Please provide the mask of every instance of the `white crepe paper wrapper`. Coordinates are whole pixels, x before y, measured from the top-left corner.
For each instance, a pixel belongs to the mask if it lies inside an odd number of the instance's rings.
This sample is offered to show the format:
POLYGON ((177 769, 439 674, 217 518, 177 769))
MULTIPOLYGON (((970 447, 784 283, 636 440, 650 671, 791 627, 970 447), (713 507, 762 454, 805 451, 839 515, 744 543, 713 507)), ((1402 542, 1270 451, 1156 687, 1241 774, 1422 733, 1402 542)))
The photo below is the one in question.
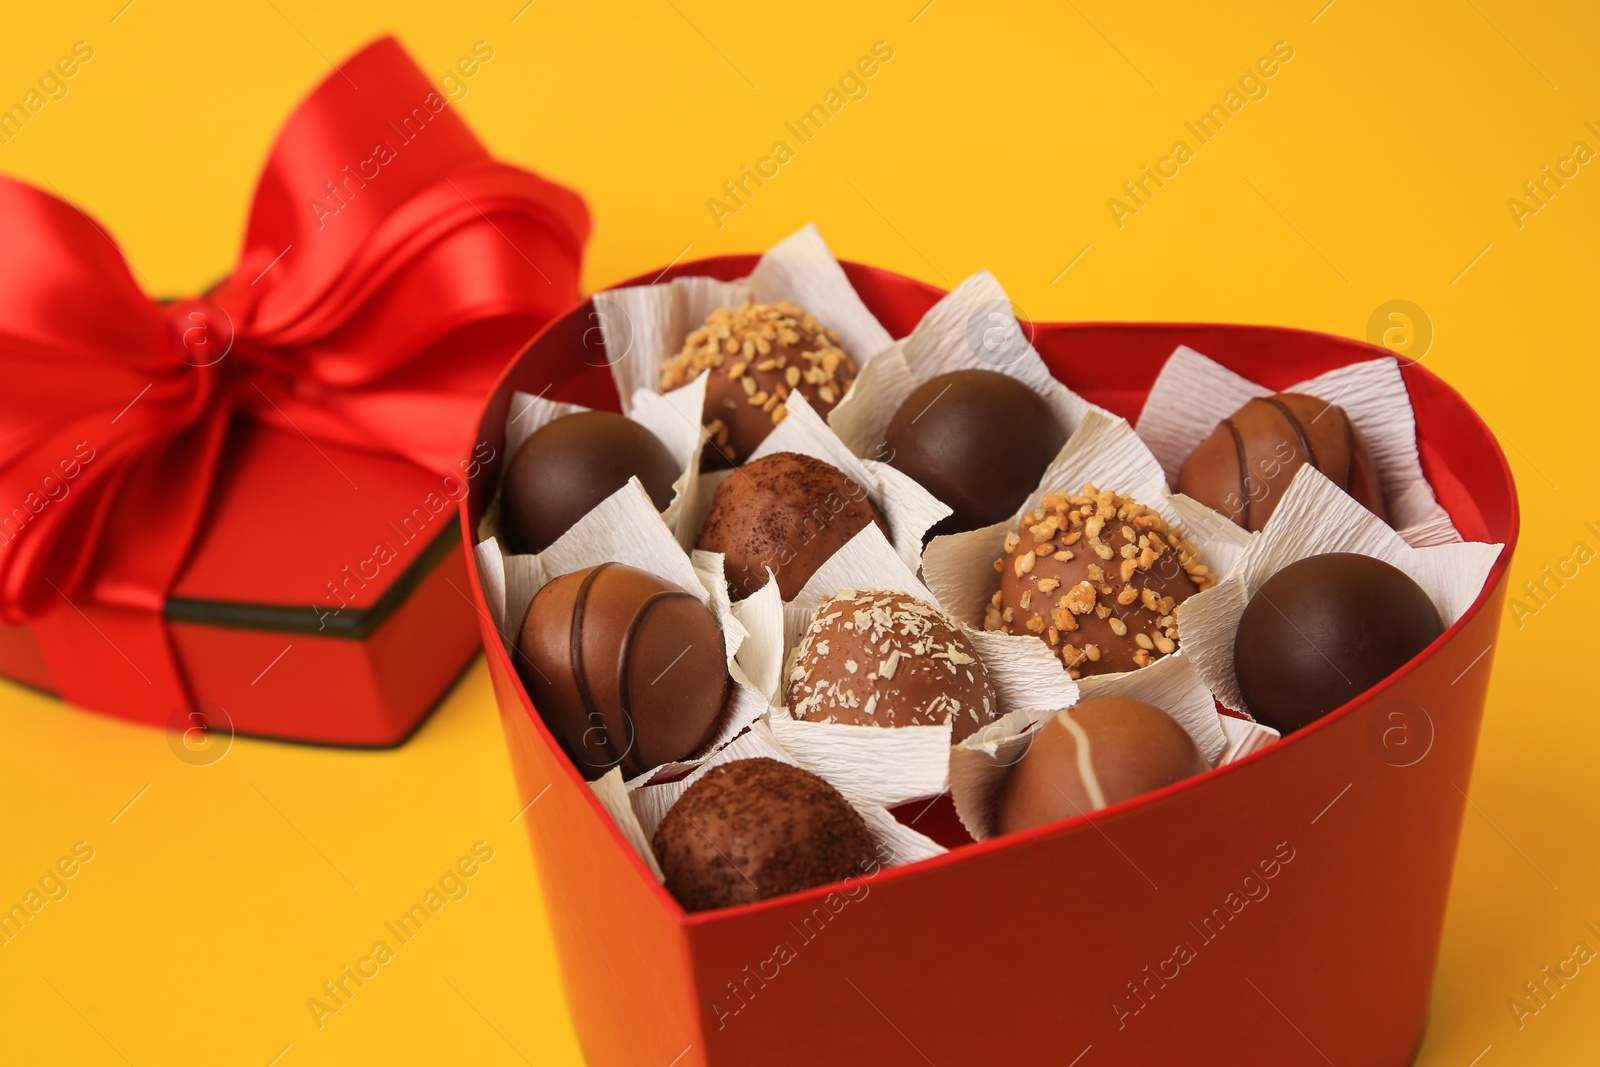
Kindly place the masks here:
MULTIPOLYGON (((648 843, 666 814, 688 788, 716 767, 737 760, 765 757, 796 766, 803 766, 784 749, 764 722, 757 722, 706 759, 694 772, 675 781, 635 788, 630 791, 632 814, 639 829, 638 837, 624 829, 631 842, 648 843)), ((902 824, 885 807, 855 795, 839 783, 832 783, 866 823, 883 866, 899 866, 942 854, 947 850, 926 836, 902 824)), ((646 861, 656 870, 653 856, 646 861)), ((646 843, 644 854, 650 853, 646 843)))
MULTIPOLYGON (((733 681, 717 733, 703 751, 710 752, 744 730, 768 711, 766 697, 752 686, 735 660, 748 634, 729 604, 720 572, 720 557, 703 561, 711 569, 697 568, 672 535, 637 478, 633 478, 584 517, 541 554, 505 555, 496 537, 483 541, 474 549, 486 601, 498 615, 494 620, 512 660, 520 658, 516 646, 517 630, 533 596, 551 579, 608 561, 633 566, 665 580, 695 595, 715 615, 723 637, 726 661, 733 681)), ((693 759, 682 766, 697 765, 693 759)))
POLYGON ((1277 392, 1250 381, 1187 346, 1180 346, 1168 359, 1151 390, 1137 424, 1138 432, 1157 457, 1174 485, 1183 462, 1222 420, 1252 399, 1287 391, 1316 397, 1343 408, 1370 451, 1393 525, 1407 543, 1417 546, 1458 542, 1463 540, 1425 479, 1417 448, 1415 418, 1397 360, 1387 357, 1348 365, 1277 392))
POLYGON ((1218 720, 1227 739, 1227 746, 1216 761, 1216 766, 1222 766, 1234 762, 1279 740, 1281 736, 1277 730, 1255 721, 1222 714, 1218 720))
MULTIPOLYGON (((801 765, 850 793, 891 807, 935 797, 947 791, 952 738, 952 725, 887 727, 797 720, 787 710, 785 691, 789 667, 824 598, 846 589, 902 592, 940 608, 938 600, 894 550, 875 525, 862 530, 815 573, 794 600, 782 605, 783 674, 772 700, 771 727, 776 738, 801 765)), ((1063 671, 1059 661, 1041 642, 1016 642, 961 624, 989 674, 1000 715, 1019 708, 1060 708, 1075 700, 1078 686, 1063 671)), ((768 629, 770 620, 758 625, 768 629)))
MULTIPOLYGON (((780 452, 804 453, 832 465, 862 487, 887 522, 894 549, 906 566, 914 571, 919 564, 925 533, 952 511, 919 484, 889 465, 859 458, 844 445, 801 394, 795 393, 788 399, 789 414, 749 457, 751 461, 780 452)), ((702 474, 698 498, 701 513, 692 521, 697 531, 703 524, 715 494, 715 489, 725 478, 742 476, 739 469, 702 474)))
POLYGON ((658 883, 664 881, 664 875, 650 845, 650 838, 646 835, 632 804, 629 791, 623 780, 620 767, 614 767, 601 778, 589 783, 591 789, 624 837, 643 861, 658 883))
POLYGON ((1248 713, 1233 668, 1234 637, 1242 614, 1255 592, 1280 569, 1307 557, 1336 552, 1360 553, 1385 561, 1412 577, 1430 597, 1447 627, 1456 622, 1477 597, 1503 545, 1463 542, 1415 547, 1311 466, 1299 468, 1266 527, 1255 537, 1232 574, 1216 586, 1185 601, 1181 608, 1182 652, 1190 658, 1221 704, 1228 708, 1248 713))
POLYGON ((774 303, 787 300, 800 306, 839 336, 841 346, 861 370, 893 340, 865 305, 815 227, 810 224, 771 248, 760 260, 749 277, 732 283, 701 276, 678 277, 667 283, 607 290, 593 295, 613 375, 625 409, 630 415, 644 393, 661 393, 660 376, 663 362, 680 351, 686 338, 718 307, 738 308, 745 302, 774 303))
MULTIPOLYGON (((674 532, 683 547, 691 546, 699 530, 684 519, 701 513, 697 497, 701 485, 698 475, 706 435, 699 422, 706 383, 700 379, 668 396, 653 394, 639 399, 628 417, 648 429, 669 451, 681 472, 674 482, 674 497, 660 516, 674 532)), ((507 461, 501 471, 509 471, 509 461, 533 433, 561 417, 590 410, 580 405, 548 400, 542 396, 515 391, 508 407, 505 430, 507 461)), ((478 528, 479 540, 494 537, 503 541, 502 512, 503 483, 486 509, 478 528)))
POLYGON ((886 431, 894 415, 918 385, 934 377, 957 370, 978 369, 996 371, 1016 378, 1047 401, 1065 435, 1076 430, 1091 404, 1056 379, 1032 345, 1016 319, 1004 289, 989 271, 982 271, 966 279, 931 308, 910 335, 873 359, 870 367, 863 368, 852 388, 829 415, 829 424, 857 455, 887 459, 886 431))
POLYGON ((1210 764, 1219 765, 1228 751, 1228 737, 1209 690, 1191 661, 1176 653, 1134 671, 1079 679, 1079 699, 1055 709, 1012 713, 957 745, 951 752, 951 793, 959 819, 976 841, 993 835, 999 792, 1012 768, 1025 756, 1036 733, 1063 709, 1086 700, 1118 698, 1140 701, 1164 710, 1188 732, 1210 764))

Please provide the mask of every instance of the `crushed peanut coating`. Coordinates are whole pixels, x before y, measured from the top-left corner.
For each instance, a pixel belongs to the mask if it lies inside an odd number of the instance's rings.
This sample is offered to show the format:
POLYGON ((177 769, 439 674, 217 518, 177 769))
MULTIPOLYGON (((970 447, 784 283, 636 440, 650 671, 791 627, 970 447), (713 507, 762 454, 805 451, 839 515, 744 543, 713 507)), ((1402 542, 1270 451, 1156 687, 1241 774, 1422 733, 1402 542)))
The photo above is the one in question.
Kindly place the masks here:
POLYGON ((1089 484, 1079 494, 1045 493, 1037 509, 1024 515, 1020 529, 1005 534, 1002 557, 994 563, 1001 582, 985 611, 985 630, 1039 635, 1060 658, 1072 678, 1137 669, 1178 650, 1178 605, 1189 596, 1216 583, 1216 577, 1202 561, 1197 547, 1158 513, 1124 495, 1089 484))
POLYGON ((746 301, 740 308, 717 308, 686 339, 680 352, 663 361, 660 380, 663 391, 678 388, 708 373, 704 420, 709 433, 708 466, 728 466, 744 460, 788 413, 786 400, 797 391, 824 417, 853 384, 857 365, 839 346, 839 335, 793 303, 760 304, 746 301))

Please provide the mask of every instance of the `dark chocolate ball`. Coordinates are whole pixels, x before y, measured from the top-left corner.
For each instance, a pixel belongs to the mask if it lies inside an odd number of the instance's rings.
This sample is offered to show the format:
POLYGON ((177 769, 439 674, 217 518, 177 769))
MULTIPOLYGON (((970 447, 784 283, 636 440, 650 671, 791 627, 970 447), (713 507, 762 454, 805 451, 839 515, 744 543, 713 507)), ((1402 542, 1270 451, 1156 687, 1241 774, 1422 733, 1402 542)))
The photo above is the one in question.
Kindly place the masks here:
POLYGON ((830 784, 808 771, 769 758, 738 760, 715 768, 687 789, 658 826, 651 845, 665 876, 665 887, 689 912, 744 904, 872 872, 876 868, 873 841, 861 817, 830 784))
POLYGON ((1305 558, 1278 571, 1255 592, 1240 620, 1234 647, 1234 668, 1247 708, 1257 719, 1285 734, 1302 728, 1381 682, 1444 632, 1444 622, 1426 592, 1406 574, 1382 560, 1354 553, 1333 553, 1305 558))
POLYGON ((979 528, 1011 517, 1034 489, 1065 441, 1065 433, 1045 400, 1016 378, 992 370, 966 369, 939 375, 919 385, 901 405, 889 424, 885 440, 891 452, 887 462, 910 476, 955 511, 930 531, 933 536, 979 528))
POLYGON ((646 571, 609 562, 560 576, 540 589, 531 602, 519 629, 517 667, 538 713, 582 774, 592 781, 619 764, 626 778, 693 755, 712 740, 730 683, 722 635, 714 616, 694 595, 646 571))
POLYGON ((1253 399, 1224 421, 1185 460, 1178 478, 1178 491, 1212 507, 1246 529, 1257 532, 1264 527, 1299 468, 1307 462, 1387 523, 1382 492, 1370 452, 1344 409, 1312 396, 1287 393, 1253 399))
POLYGON ((792 716, 809 721, 892 727, 952 723, 952 741, 960 741, 999 716, 997 700, 986 669, 972 643, 955 621, 928 603, 897 591, 850 589, 825 597, 797 650, 786 690, 792 716))
POLYGON ((869 523, 875 523, 888 534, 887 524, 863 487, 826 462, 804 454, 786 452, 769 455, 734 471, 718 487, 695 547, 725 554, 727 577, 733 599, 742 599, 766 585, 768 568, 776 574, 782 599, 792 600, 821 565, 869 523))
POLYGON ((1079 494, 1045 493, 1038 508, 1024 515, 1022 527, 1005 535, 1002 557, 996 561, 1000 584, 985 611, 984 629, 1015 634, 1032 633, 1044 640, 1062 660, 1072 678, 1134 670, 1176 650, 1178 643, 1177 605, 1216 581, 1194 546, 1159 515, 1126 496, 1089 485, 1079 494))
POLYGON ((702 470, 725 468, 744 461, 788 413, 784 403, 791 392, 800 392, 824 419, 854 382, 856 363, 840 348, 837 334, 799 307, 786 301, 775 304, 746 303, 741 308, 719 308, 709 315, 704 325, 688 335, 680 352, 664 363, 660 382, 664 391, 680 387, 705 372, 708 376, 703 418, 712 436, 703 453, 702 470))
POLYGON ((1060 713, 1036 731, 1029 749, 1003 784, 997 808, 997 832, 1004 834, 1073 817, 1110 806, 1205 772, 1209 765, 1189 734, 1169 714, 1147 703, 1121 698, 1090 699, 1060 713))
POLYGON ((588 410, 554 419, 531 434, 513 456, 506 470, 501 519, 511 553, 542 552, 582 517, 637 475, 658 511, 671 504, 674 483, 682 471, 664 444, 642 425, 615 413, 588 410))

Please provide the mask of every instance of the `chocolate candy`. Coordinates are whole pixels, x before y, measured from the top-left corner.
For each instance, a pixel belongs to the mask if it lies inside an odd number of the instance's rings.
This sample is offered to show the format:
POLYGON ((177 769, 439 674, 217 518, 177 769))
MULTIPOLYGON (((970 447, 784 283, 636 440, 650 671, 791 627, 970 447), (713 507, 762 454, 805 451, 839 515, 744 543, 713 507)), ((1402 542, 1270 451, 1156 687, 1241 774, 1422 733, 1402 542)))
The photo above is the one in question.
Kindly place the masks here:
POLYGON ((1081 494, 1046 493, 1039 508, 1024 515, 1021 528, 1004 536, 1004 556, 995 563, 1001 582, 985 612, 984 629, 1016 634, 1033 633, 1061 657, 1072 678, 1125 671, 1146 666, 1178 646, 1177 606, 1194 593, 1216 582, 1194 545, 1156 513, 1125 496, 1088 485, 1081 494))
POLYGON ((821 564, 870 523, 875 523, 888 534, 887 524, 863 488, 829 463, 798 453, 775 453, 743 467, 720 483, 695 547, 725 554, 727 578, 735 600, 752 594, 767 583, 769 567, 776 575, 783 600, 793 599, 821 564))
POLYGON ((876 866, 873 843, 863 819, 830 784, 808 771, 769 758, 738 760, 715 768, 687 789, 658 826, 651 845, 665 876, 665 888, 689 911, 739 905, 871 872, 876 866))
POLYGON ((1107 807, 1205 772, 1209 765, 1189 734, 1163 710, 1136 700, 1106 698, 1085 701, 1056 715, 1036 731, 1029 749, 1002 786, 997 809, 997 833, 1005 834, 1073 817, 1107 807))
POLYGON ((934 536, 979 528, 1011 517, 1031 493, 1065 441, 1065 434, 1045 400, 1016 378, 991 370, 969 369, 939 375, 919 385, 899 407, 886 433, 890 464, 916 480, 955 511, 930 531, 934 536))
POLYGON ((543 551, 588 512, 637 475, 658 511, 669 506, 680 468, 664 444, 645 427, 616 413, 590 410, 559 417, 532 433, 512 457, 506 472, 501 518, 509 550, 517 554, 543 551))
POLYGON ((1305 558, 1280 570, 1256 591, 1240 620, 1234 647, 1235 674, 1249 712, 1284 735, 1306 726, 1382 681, 1441 635, 1446 627, 1427 593, 1405 573, 1379 559, 1352 553, 1334 553, 1305 558))
POLYGON ((1381 487, 1368 448, 1343 408, 1311 396, 1287 393, 1252 400, 1220 424, 1185 461, 1178 477, 1178 490, 1220 512, 1247 530, 1258 531, 1264 527, 1300 466, 1309 463, 1383 520, 1387 519, 1381 487))
POLYGON ((592 781, 619 764, 629 779, 659 765, 690 757, 712 740, 730 683, 722 634, 713 615, 694 595, 641 569, 608 562, 561 576, 542 587, 527 608, 517 639, 517 668, 542 719, 581 773, 592 781))
POLYGON ((708 470, 732 466, 746 459, 787 414, 785 400, 792 391, 799 391, 824 418, 850 387, 856 375, 856 364, 839 346, 838 336, 796 305, 785 301, 773 305, 748 303, 737 309, 719 308, 711 313, 704 325, 689 335, 679 353, 665 362, 660 379, 663 391, 681 387, 704 373, 709 374, 703 418, 711 434, 701 467, 708 470))
POLYGON ((997 700, 985 668, 970 640, 953 619, 926 602, 894 591, 846 589, 824 599, 797 651, 788 679, 787 696, 792 716, 809 721, 892 727, 952 723, 952 739, 958 742, 998 716, 997 700))

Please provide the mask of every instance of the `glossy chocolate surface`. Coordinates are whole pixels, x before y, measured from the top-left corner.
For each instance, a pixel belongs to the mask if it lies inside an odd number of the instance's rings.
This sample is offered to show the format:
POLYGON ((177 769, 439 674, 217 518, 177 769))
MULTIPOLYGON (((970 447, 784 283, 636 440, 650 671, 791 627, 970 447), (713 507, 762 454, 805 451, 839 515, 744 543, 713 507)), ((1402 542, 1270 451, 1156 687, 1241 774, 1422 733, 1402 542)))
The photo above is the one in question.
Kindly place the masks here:
POLYGON ((1410 660, 1444 632, 1444 622, 1426 592, 1406 574, 1386 562, 1359 554, 1335 553, 1305 558, 1278 571, 1253 595, 1239 623, 1234 650, 1235 672, 1248 709, 1259 720, 1287 735, 1365 692, 1410 660))
POLYGON ((1045 400, 1017 378, 992 370, 966 369, 935 376, 919 385, 900 406, 887 429, 888 462, 920 483, 955 511, 931 531, 936 535, 976 529, 1011 517, 1034 489, 1065 441, 1065 434, 1045 400))
POLYGON ((510 552, 535 553, 547 548, 583 516, 637 475, 658 511, 671 504, 674 483, 681 471, 665 445, 641 424, 611 412, 589 411, 570 414, 551 421, 531 434, 513 456, 506 471, 502 509, 502 523, 510 552))
POLYGON ((692 755, 712 740, 731 681, 727 671, 723 637, 714 616, 694 595, 643 570, 611 562, 558 577, 541 588, 530 604, 518 634, 516 664, 540 717, 584 776, 593 780, 619 764, 626 778, 692 755))

